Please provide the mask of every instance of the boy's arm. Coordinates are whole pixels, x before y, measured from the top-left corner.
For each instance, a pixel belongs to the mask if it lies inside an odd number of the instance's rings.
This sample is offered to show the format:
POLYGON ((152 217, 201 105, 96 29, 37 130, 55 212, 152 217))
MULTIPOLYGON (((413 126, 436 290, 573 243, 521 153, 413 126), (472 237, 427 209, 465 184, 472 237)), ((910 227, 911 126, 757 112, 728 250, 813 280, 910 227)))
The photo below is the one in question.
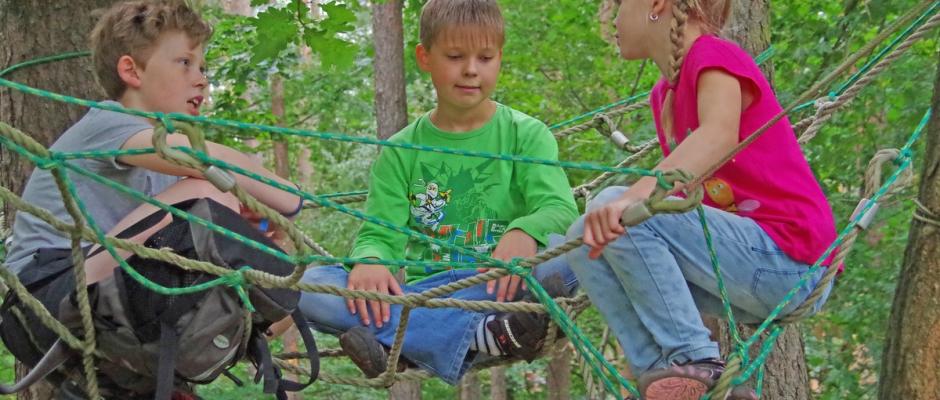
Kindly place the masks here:
MULTIPOLYGON (((366 214, 398 226, 407 226, 410 215, 405 163, 400 159, 402 155, 398 149, 384 148, 371 170, 371 178, 368 198, 366 202, 366 214)), ((359 258, 402 259, 408 236, 365 221, 361 227, 350 257, 359 258)), ((346 289, 371 291, 383 294, 399 295, 403 293, 396 279, 386 266, 364 263, 359 263, 354 266, 348 277, 346 289)), ((352 300, 347 299, 347 306, 350 314, 358 314, 363 325, 370 325, 374 320, 376 327, 381 328, 391 317, 390 304, 378 301, 352 300)))
MULTIPOLYGON (((538 244, 548 245, 548 233, 564 233, 578 215, 577 208, 565 172, 559 167, 525 163, 516 163, 517 172, 516 176, 526 207, 525 215, 512 221, 492 254, 495 259, 509 260, 517 257, 528 258, 536 254, 538 244)), ((521 144, 522 155, 543 159, 557 160, 557 143, 545 124, 533 123, 527 127, 522 127, 518 129, 531 129, 533 134, 524 137, 530 138, 521 144)), ((487 283, 487 293, 495 293, 497 302, 514 300, 518 288, 522 286, 520 277, 511 275, 487 283)))
MULTIPOLYGON (((282 213, 291 213, 297 210, 301 199, 297 196, 271 187, 263 183, 241 175, 232 173, 237 183, 250 194, 265 204, 282 213)), ((208 154, 215 158, 220 159, 288 186, 293 184, 263 167, 258 161, 247 155, 223 145, 211 142, 206 142, 208 154)), ((168 175, 199 178, 204 179, 203 175, 197 170, 180 166, 164 159, 155 153, 146 155, 120 156, 117 160, 123 163, 168 175)), ((122 146, 122 150, 146 148, 152 148, 153 129, 148 129, 135 134, 126 140, 122 146)), ((167 145, 171 147, 189 147, 190 143, 187 136, 180 134, 172 134, 167 136, 167 145)))
MULTIPOLYGON (((517 172, 516 178, 526 204, 526 214, 510 223, 507 230, 516 229, 522 230, 543 246, 548 245, 548 233, 565 233, 578 216, 577 207, 566 175, 562 167, 524 163, 516 163, 517 172)), ((546 126, 540 124, 533 128, 542 131, 537 134, 529 135, 529 140, 521 145, 523 155, 543 159, 558 160, 558 144, 546 126)))

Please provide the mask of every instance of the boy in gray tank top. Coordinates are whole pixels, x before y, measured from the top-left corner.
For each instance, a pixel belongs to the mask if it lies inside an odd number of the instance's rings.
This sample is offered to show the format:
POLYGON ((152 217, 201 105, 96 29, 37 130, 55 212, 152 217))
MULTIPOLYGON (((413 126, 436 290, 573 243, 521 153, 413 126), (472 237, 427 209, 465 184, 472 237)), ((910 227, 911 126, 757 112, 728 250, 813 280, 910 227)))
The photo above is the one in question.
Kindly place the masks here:
MULTIPOLYGON (((212 28, 181 0, 140 0, 116 4, 103 15, 91 34, 91 45, 97 81, 111 100, 101 103, 152 112, 198 115, 209 85, 205 73, 204 45, 212 35, 212 28)), ((59 306, 75 288, 70 252, 71 242, 67 233, 61 232, 29 213, 19 212, 14 221, 9 254, 5 262, 34 296, 56 317, 59 312, 59 306)), ((175 204, 194 199, 210 199, 256 223, 260 217, 244 209, 234 195, 221 191, 207 181, 199 171, 174 164, 154 154, 69 161, 98 175, 146 194, 165 204, 175 204)), ((75 173, 69 173, 80 197, 99 226, 109 236, 121 236, 139 244, 172 222, 172 217, 150 218, 158 209, 75 173)), ((152 147, 154 121, 118 112, 92 109, 53 144, 51 150, 58 152, 143 149, 152 147)), ((50 171, 36 169, 31 175, 22 196, 26 202, 48 210, 58 219, 72 222, 50 171)), ((296 215, 303 205, 300 197, 237 174, 236 182, 252 196, 288 217, 296 215)), ((278 176, 247 155, 219 144, 206 142, 209 155, 288 186, 290 182, 278 176)), ((85 262, 86 282, 90 285, 112 275, 119 264, 109 253, 87 243, 82 243, 88 257, 85 262)), ((47 349, 57 337, 29 314, 24 324, 31 338, 47 349)), ((5 318, 0 333, 12 352, 27 350, 9 347, 10 328, 16 318, 5 318)), ((166 140, 168 147, 189 146, 189 140, 183 134, 170 134, 166 140)), ((15 356, 28 364, 36 355, 19 353, 15 356)), ((277 227, 272 226, 264 233, 270 238, 277 227)), ((120 256, 127 258, 131 254, 119 250, 120 256)))

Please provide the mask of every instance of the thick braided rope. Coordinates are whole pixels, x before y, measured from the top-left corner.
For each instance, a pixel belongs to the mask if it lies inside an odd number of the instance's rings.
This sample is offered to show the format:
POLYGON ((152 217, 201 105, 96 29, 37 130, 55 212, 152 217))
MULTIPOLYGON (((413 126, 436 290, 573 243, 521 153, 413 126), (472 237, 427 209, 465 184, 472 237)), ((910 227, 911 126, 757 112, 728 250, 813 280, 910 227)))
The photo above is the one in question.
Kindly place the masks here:
MULTIPOLYGON (((258 200, 233 180, 233 185, 229 190, 240 202, 253 211, 268 219, 280 228, 285 230, 294 245, 299 257, 306 256, 308 247, 306 238, 294 224, 280 213, 258 200)), ((206 175, 211 167, 181 151, 170 148, 167 144, 166 137, 172 130, 174 125, 169 125, 167 120, 163 125, 154 130, 153 139, 153 145, 158 154, 169 161, 195 169, 206 175)), ((193 150, 207 154, 204 135, 201 130, 196 129, 187 124, 177 123, 181 131, 188 137, 193 150)), ((274 281, 284 287, 297 282, 302 278, 306 266, 298 262, 290 276, 280 277, 274 281)), ((223 192, 226 188, 219 187, 223 192)))
MULTIPOLYGON (((852 250, 858 236, 864 228, 856 224, 850 234, 846 236, 836 255, 832 259, 830 266, 811 293, 798 308, 779 320, 784 324, 798 322, 811 314, 817 301, 821 298, 830 284, 838 273, 838 266, 842 264, 852 250)), ((870 199, 882 184, 882 167, 889 162, 894 162, 901 159, 902 155, 901 151, 896 149, 889 149, 878 151, 870 162, 866 171, 863 196, 870 199)), ((899 179, 890 185, 883 199, 887 198, 912 184, 914 180, 913 172, 908 168, 903 171, 899 179)))
POLYGON ((932 30, 940 24, 940 14, 935 14, 925 24, 921 26, 912 34, 854 83, 842 94, 832 99, 827 96, 817 100, 817 113, 797 123, 795 127, 809 126, 799 136, 799 143, 804 144, 813 139, 827 121, 831 119, 835 111, 843 107, 857 97, 859 93, 873 81, 875 77, 903 55, 913 44, 922 39, 932 30))
POLYGON ((77 196, 73 197, 75 190, 61 167, 54 167, 51 172, 55 179, 56 184, 62 196, 67 211, 74 222, 73 229, 68 233, 71 239, 72 255, 72 271, 74 275, 78 305, 81 317, 82 330, 85 337, 82 351, 83 369, 85 374, 84 379, 86 392, 91 399, 100 399, 97 377, 94 362, 94 354, 97 345, 95 331, 88 294, 86 282, 85 259, 82 247, 82 229, 84 225, 84 219, 77 196))
POLYGON ((638 102, 624 105, 612 108, 601 113, 596 113, 592 119, 586 122, 571 126, 554 133, 555 139, 560 139, 582 132, 587 131, 596 127, 598 123, 596 119, 596 115, 604 115, 608 116, 623 115, 639 110, 644 109, 649 105, 648 100, 638 102))

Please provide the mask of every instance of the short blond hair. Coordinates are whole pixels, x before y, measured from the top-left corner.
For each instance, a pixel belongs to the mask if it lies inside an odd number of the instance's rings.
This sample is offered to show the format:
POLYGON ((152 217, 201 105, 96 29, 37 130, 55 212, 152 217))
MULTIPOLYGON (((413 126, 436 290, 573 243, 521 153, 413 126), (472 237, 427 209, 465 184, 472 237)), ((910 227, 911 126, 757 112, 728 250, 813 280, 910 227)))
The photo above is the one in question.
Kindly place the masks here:
POLYGON ((98 83, 110 97, 116 99, 122 96, 127 87, 116 71, 117 62, 123 56, 128 55, 144 68, 150 53, 162 34, 166 32, 176 31, 185 33, 193 43, 203 44, 208 41, 212 34, 212 29, 206 21, 182 0, 141 0, 122 2, 114 5, 104 13, 97 23, 90 36, 94 68, 98 83))
POLYGON ((496 37, 500 48, 504 43, 504 21, 496 0, 430 0, 423 6, 420 19, 420 41, 425 48, 430 49, 435 40, 447 29, 461 27, 477 27, 496 37))

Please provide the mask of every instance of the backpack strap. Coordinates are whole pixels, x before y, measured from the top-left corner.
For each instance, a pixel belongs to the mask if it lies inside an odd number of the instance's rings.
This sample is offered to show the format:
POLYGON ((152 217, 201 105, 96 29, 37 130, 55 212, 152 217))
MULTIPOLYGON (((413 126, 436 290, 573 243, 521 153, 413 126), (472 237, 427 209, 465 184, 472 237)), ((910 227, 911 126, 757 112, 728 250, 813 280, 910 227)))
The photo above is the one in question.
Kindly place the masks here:
POLYGON ((75 354, 59 338, 50 349, 28 374, 19 381, 12 385, 0 385, 0 394, 13 394, 21 391, 44 378, 75 354))
POLYGON ((156 388, 154 400, 170 400, 173 392, 175 380, 175 365, 178 346, 178 335, 173 325, 163 320, 160 326, 160 332, 159 347, 161 350, 158 355, 158 366, 156 376, 156 388))
POLYGON ((264 393, 275 393, 279 400, 287 398, 286 392, 299 392, 315 382, 318 377, 320 368, 319 355, 314 337, 305 318, 300 310, 296 309, 291 316, 298 329, 305 346, 307 356, 310 361, 310 376, 306 382, 302 383, 282 378, 281 369, 274 364, 266 342, 262 335, 257 332, 253 334, 250 345, 257 367, 257 373, 254 379, 256 383, 264 379, 264 393))

